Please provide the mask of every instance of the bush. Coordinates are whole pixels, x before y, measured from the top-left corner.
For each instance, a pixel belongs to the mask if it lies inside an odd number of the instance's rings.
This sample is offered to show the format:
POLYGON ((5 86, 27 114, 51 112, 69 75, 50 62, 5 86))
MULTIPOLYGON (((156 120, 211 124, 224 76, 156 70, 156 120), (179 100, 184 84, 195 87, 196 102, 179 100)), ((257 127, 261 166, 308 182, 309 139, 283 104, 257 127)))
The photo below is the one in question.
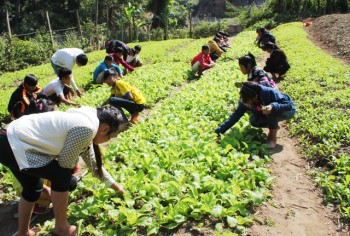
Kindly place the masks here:
POLYGON ((225 22, 214 22, 200 21, 202 22, 198 22, 193 28, 193 37, 196 38, 204 38, 215 35, 219 30, 223 30, 224 31, 227 27, 227 26, 225 22))

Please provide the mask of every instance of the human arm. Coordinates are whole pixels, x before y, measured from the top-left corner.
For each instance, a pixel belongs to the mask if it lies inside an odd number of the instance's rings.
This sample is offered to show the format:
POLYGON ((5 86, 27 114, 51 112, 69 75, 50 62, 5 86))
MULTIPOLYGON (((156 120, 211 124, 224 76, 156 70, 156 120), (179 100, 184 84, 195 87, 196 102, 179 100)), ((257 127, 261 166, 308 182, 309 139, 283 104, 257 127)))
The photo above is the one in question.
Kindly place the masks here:
POLYGON ((59 97, 61 102, 65 104, 70 105, 79 106, 79 104, 71 102, 65 98, 63 94, 61 94, 57 96, 59 97))
POLYGON ((244 103, 239 102, 238 106, 234 112, 234 113, 231 114, 228 119, 223 122, 215 131, 215 133, 219 134, 223 134, 236 123, 240 120, 240 118, 244 115, 247 110, 247 108, 242 104, 244 103))
POLYGON ((126 62, 124 62, 126 61, 122 58, 119 59, 120 63, 121 64, 122 64, 124 68, 130 71, 134 71, 134 67, 133 67, 126 62))
POLYGON ((294 104, 292 100, 288 95, 284 94, 281 93, 274 89, 269 89, 268 92, 268 96, 265 95, 263 98, 263 103, 267 106, 271 106, 271 110, 269 114, 276 114, 281 113, 285 111, 289 111, 293 109, 294 108, 294 104))
POLYGON ((100 180, 105 182, 106 186, 110 187, 118 192, 119 195, 123 195, 125 192, 124 188, 114 180, 107 170, 103 167, 102 168, 102 177, 99 176, 97 166, 95 155, 93 148, 91 143, 86 150, 82 153, 81 152, 81 156, 89 170, 92 174, 95 177, 100 179, 100 180))
POLYGON ((75 82, 73 75, 73 71, 72 74, 70 81, 70 85, 76 90, 78 96, 80 97, 81 95, 81 93, 78 87, 75 82))

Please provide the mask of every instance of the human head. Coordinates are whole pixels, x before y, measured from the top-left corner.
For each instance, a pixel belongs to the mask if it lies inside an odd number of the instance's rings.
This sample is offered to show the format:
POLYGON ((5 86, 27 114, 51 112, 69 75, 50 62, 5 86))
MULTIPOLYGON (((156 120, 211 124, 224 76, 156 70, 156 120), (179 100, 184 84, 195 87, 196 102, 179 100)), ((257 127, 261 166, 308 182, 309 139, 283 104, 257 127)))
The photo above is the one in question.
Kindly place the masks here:
POLYGON ((129 54, 130 56, 134 56, 136 54, 136 50, 134 48, 130 48, 132 49, 129 49, 129 54))
POLYGON ((103 81, 103 82, 107 83, 108 86, 112 86, 115 85, 116 82, 118 78, 118 72, 113 68, 111 68, 109 69, 104 72, 103 81))
POLYGON ((220 41, 220 37, 219 39, 216 35, 213 39, 215 42, 219 43, 220 41))
POLYGON ((243 56, 238 59, 239 65, 243 74, 245 75, 249 73, 251 69, 257 65, 254 55, 249 52, 248 55, 243 56))
POLYGON ((113 61, 113 57, 109 55, 107 55, 104 60, 104 61, 108 68, 112 66, 111 65, 113 61))
POLYGON ((25 76, 24 81, 24 85, 25 89, 30 93, 33 93, 35 90, 38 83, 38 79, 33 74, 29 74, 25 76))
POLYGON ((262 42, 261 49, 265 51, 270 51, 278 47, 277 46, 277 45, 271 42, 267 41, 266 42, 262 42))
POLYGON ((259 84, 255 82, 249 81, 248 82, 244 82, 241 88, 240 93, 240 101, 245 104, 248 105, 255 105, 259 103, 259 95, 261 91, 261 88, 259 84))
POLYGON ((115 53, 117 57, 122 57, 124 52, 124 51, 122 47, 116 47, 115 52, 115 53))
POLYGON ((202 47, 202 51, 205 56, 206 56, 210 53, 210 49, 208 45, 203 45, 202 47))
POLYGON ((79 66, 85 66, 87 64, 88 60, 88 58, 86 54, 79 54, 76 58, 76 64, 79 66))
POLYGON ((67 85, 71 84, 70 83, 72 71, 68 68, 60 68, 58 72, 59 80, 61 80, 61 83, 67 85))
POLYGON ((101 177, 103 176, 102 167, 102 158, 101 151, 99 147, 99 144, 109 141, 112 137, 116 137, 119 133, 125 131, 129 127, 129 123, 127 118, 121 109, 115 107, 109 106, 103 106, 96 109, 97 111, 97 117, 99 120, 99 125, 98 130, 93 140, 93 148, 95 153, 95 157, 98 171, 98 175, 101 177))
POLYGON ((133 48, 135 49, 135 53, 138 54, 139 54, 141 50, 141 46, 139 45, 137 45, 133 48))

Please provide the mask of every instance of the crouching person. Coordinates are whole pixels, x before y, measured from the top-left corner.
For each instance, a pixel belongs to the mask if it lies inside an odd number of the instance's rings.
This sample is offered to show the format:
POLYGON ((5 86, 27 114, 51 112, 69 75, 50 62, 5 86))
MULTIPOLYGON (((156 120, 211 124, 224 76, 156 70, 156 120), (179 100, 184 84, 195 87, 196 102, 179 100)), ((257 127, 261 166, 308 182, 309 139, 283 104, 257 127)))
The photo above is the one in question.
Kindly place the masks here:
POLYGON ((102 159, 99 144, 109 141, 113 137, 117 136, 119 132, 123 131, 127 128, 128 122, 123 112, 115 107, 104 107, 98 108, 83 107, 79 108, 72 108, 64 112, 56 111, 24 116, 10 123, 7 129, 7 134, 0 134, 0 163, 8 167, 19 181, 23 187, 22 195, 18 207, 18 235, 35 235, 34 231, 29 229, 31 215, 35 202, 39 197, 43 188, 43 178, 51 181, 51 200, 53 204, 55 219, 55 226, 53 235, 76 235, 76 226, 68 224, 67 215, 68 195, 71 187, 72 171, 81 156, 90 171, 95 176, 105 181, 107 186, 112 187, 121 196, 125 191, 122 186, 115 182, 109 173, 102 167, 102 159))
POLYGON ((102 105, 110 104, 111 106, 120 107, 125 109, 131 114, 131 118, 130 123, 136 124, 138 120, 139 113, 144 110, 146 101, 143 95, 140 90, 122 80, 118 80, 117 74, 115 70, 110 69, 104 73, 104 82, 108 84, 111 88, 111 95, 102 105))
POLYGON ((237 122, 247 111, 251 111, 250 120, 250 124, 255 127, 260 127, 268 128, 267 144, 269 148, 274 148, 277 143, 277 132, 279 128, 278 122, 291 119, 294 115, 296 111, 293 101, 288 95, 280 93, 274 88, 262 86, 254 82, 244 82, 240 91, 240 100, 238 106, 228 119, 221 124, 215 131, 218 135, 223 134, 237 122))
POLYGON ((201 52, 193 58, 191 62, 192 70, 194 73, 198 73, 199 76, 201 76, 205 70, 212 68, 215 64, 212 60, 210 56, 210 50, 208 45, 203 45, 202 48, 202 52, 201 52))

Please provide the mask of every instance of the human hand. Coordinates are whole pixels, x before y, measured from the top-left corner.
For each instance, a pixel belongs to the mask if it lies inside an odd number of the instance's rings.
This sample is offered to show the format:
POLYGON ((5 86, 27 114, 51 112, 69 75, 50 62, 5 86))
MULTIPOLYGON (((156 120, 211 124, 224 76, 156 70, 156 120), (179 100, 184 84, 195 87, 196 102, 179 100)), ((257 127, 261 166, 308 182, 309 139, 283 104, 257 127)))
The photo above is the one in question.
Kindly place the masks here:
POLYGON ((81 94, 80 90, 76 90, 78 96, 81 97, 82 93, 81 94))
POLYGON ((263 114, 267 115, 271 113, 272 111, 272 106, 270 105, 266 106, 262 106, 262 110, 263 114))
POLYGON ((221 140, 221 134, 217 134, 216 141, 216 143, 220 144, 221 140))

